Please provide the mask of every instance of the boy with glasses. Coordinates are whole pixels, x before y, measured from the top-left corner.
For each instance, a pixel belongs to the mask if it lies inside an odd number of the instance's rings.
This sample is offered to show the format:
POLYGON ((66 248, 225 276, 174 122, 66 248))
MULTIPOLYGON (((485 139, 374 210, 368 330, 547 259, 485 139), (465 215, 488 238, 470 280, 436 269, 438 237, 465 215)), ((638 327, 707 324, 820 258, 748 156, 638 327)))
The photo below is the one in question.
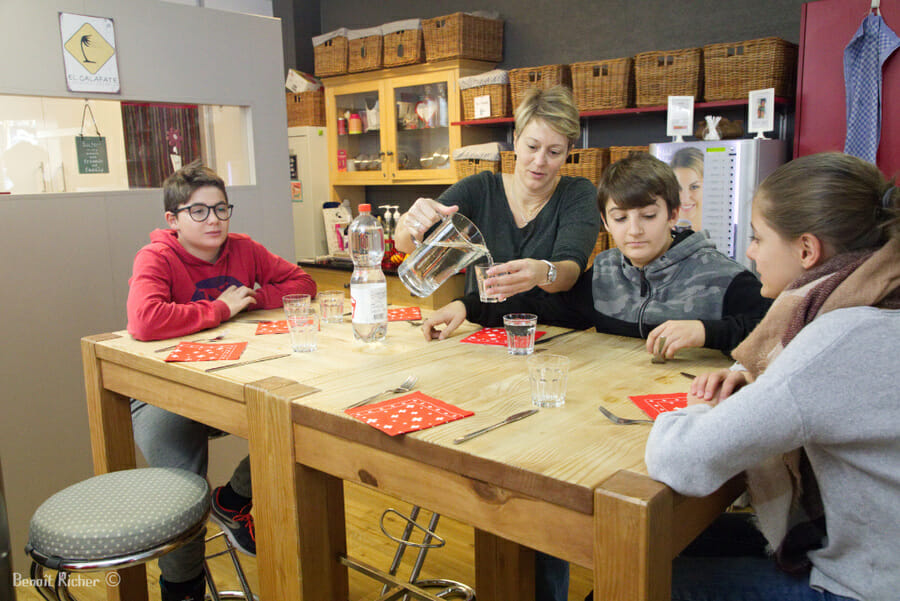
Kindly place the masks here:
MULTIPOLYGON (((234 206, 228 203, 224 182, 214 171, 195 162, 175 172, 163 184, 165 218, 169 228, 150 232, 151 243, 139 250, 135 258, 127 303, 128 331, 138 340, 155 340, 182 336, 217 326, 246 309, 280 308, 283 295, 300 293, 316 295, 316 284, 300 267, 279 257, 245 235, 229 233, 229 221, 234 206)), ((206 476, 210 429, 203 424, 133 399, 131 405, 136 442, 150 465, 185 469, 206 476)), ((248 555, 255 555, 254 529, 250 511, 252 499, 249 457, 240 462, 228 484, 213 490, 211 518, 220 525, 233 544, 248 555)), ((192 541, 160 559, 162 601, 202 601, 206 592, 202 569, 205 546, 202 532, 192 541)))

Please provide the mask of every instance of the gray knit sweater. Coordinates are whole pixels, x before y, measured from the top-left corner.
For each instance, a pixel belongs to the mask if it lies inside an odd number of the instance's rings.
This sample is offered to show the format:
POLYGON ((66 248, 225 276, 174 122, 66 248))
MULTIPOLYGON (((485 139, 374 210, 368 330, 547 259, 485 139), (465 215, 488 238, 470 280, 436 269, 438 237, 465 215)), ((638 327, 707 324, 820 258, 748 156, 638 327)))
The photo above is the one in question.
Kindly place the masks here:
POLYGON ((708 495, 733 476, 771 456, 804 446, 819 484, 825 509, 828 535, 826 546, 809 554, 813 566, 809 584, 836 594, 866 601, 896 601, 900 593, 900 520, 897 516, 900 483, 900 312, 861 307, 837 310, 821 316, 805 327, 754 384, 746 387, 716 407, 698 406, 661 415, 651 431, 645 458, 650 475, 686 495, 708 495))

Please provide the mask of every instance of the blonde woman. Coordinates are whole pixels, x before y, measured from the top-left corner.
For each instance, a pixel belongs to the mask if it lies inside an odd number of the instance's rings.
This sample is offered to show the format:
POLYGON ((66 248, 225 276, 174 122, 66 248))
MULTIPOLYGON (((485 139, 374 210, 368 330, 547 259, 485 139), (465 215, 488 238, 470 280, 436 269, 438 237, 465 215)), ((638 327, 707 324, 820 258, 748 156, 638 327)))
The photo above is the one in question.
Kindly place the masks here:
MULTIPOLYGON (((421 240, 429 229, 443 217, 458 211, 470 219, 482 233, 496 265, 488 274, 493 293, 506 297, 525 292, 532 294, 553 293, 570 289, 586 266, 596 241, 600 223, 595 186, 586 178, 560 177, 559 172, 580 133, 579 115, 570 91, 566 88, 558 86, 545 90, 532 89, 516 109, 514 146, 516 154, 516 166, 513 174, 483 172, 466 178, 452 186, 437 199, 419 198, 400 219, 395 236, 397 249, 410 253, 414 248, 414 240, 421 240)), ((470 275, 467 281, 467 291, 475 290, 474 276, 470 275)))

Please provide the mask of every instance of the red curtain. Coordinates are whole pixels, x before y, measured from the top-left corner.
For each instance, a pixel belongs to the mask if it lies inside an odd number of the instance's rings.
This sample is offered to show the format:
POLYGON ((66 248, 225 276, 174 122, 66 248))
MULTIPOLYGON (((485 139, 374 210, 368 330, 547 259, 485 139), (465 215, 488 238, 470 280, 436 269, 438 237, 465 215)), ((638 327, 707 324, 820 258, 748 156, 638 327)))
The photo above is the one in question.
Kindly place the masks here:
POLYGON ((121 102, 129 188, 161 187, 163 182, 174 170, 170 154, 180 155, 183 166, 201 157, 199 114, 197 105, 121 102))

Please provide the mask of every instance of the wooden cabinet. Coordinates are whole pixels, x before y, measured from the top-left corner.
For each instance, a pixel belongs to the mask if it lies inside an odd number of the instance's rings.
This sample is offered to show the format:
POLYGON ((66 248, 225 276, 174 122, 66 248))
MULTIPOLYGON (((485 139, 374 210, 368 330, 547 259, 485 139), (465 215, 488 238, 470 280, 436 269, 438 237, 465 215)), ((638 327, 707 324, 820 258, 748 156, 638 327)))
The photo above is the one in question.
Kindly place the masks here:
POLYGON ((329 158, 329 178, 332 189, 332 200, 339 201, 348 195, 335 187, 408 184, 451 184, 458 180, 451 158, 452 151, 465 143, 458 122, 461 116, 460 97, 457 83, 459 78, 492 69, 494 64, 477 61, 449 60, 342 76, 324 78, 329 158))
MULTIPOLYGON (((465 275, 461 273, 454 276, 447 281, 430 296, 426 298, 420 298, 412 295, 395 274, 386 274, 388 298, 388 303, 393 305, 412 306, 417 306, 429 309, 436 309, 464 295, 465 275)), ((301 266, 315 281, 319 290, 327 290, 331 289, 342 290, 349 296, 349 284, 351 272, 346 270, 308 265, 301 266)))

